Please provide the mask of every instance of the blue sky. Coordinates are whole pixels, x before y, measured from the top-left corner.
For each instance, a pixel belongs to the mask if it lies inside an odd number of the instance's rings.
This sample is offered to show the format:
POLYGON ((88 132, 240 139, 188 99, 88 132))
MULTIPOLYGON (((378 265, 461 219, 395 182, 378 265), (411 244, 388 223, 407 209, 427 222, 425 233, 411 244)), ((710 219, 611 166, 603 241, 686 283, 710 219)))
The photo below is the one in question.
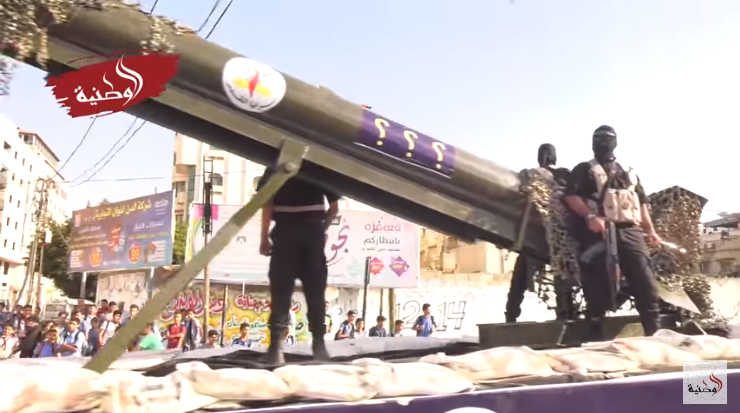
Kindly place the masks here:
MULTIPOLYGON (((312 1, 286 0, 264 1, 236 0, 212 37, 213 41, 315 85, 324 85, 351 101, 373 105, 373 110, 457 146, 517 170, 535 163, 537 146, 545 141, 557 145, 561 166, 571 167, 590 156, 590 133, 602 123, 616 127, 619 137, 618 158, 637 169, 650 192, 678 184, 710 198, 709 212, 740 210, 739 199, 730 182, 737 175, 734 156, 740 152, 737 123, 740 106, 740 55, 737 48, 740 41, 740 2, 736 0, 515 0, 438 0, 312 1)), ((105 198, 115 201, 169 189, 174 132, 148 124, 94 179, 70 191, 74 209, 105 198), (157 179, 114 183, 106 180, 137 177, 161 177, 157 179)), ((44 86, 41 71, 21 66, 11 87, 11 95, 0 100, 0 112, 10 116, 20 127, 38 132, 63 160, 67 158, 89 124, 88 119, 69 119, 44 86)), ((93 165, 124 132, 134 118, 124 113, 100 119, 81 149, 61 173, 71 180, 93 165)), ((213 4, 204 0, 160 0, 156 12, 198 27, 213 4)), ((153 0, 142 2, 147 10, 153 0)))

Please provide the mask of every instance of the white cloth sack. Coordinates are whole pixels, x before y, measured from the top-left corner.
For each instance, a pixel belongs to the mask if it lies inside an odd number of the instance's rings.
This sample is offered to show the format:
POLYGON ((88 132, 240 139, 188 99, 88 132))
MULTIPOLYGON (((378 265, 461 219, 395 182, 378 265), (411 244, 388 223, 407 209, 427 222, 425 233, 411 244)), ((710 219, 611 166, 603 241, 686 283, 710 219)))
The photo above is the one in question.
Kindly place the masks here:
POLYGON ((331 401, 340 401, 353 402, 371 399, 377 395, 378 378, 368 373, 366 367, 354 365, 323 365, 309 366, 290 365, 275 369, 274 373, 288 385, 294 395, 301 398, 331 401))
POLYGON ((106 390, 98 383, 100 374, 81 368, 79 364, 73 363, 61 363, 56 366, 45 363, 30 363, 25 367, 19 364, 15 365, 6 365, 4 361, 0 368, 0 396, 0 413, 60 413, 91 410, 99 406, 106 390))
POLYGON ((550 357, 553 361, 550 365, 554 371, 564 373, 577 373, 582 374, 598 372, 608 373, 625 371, 639 368, 639 363, 621 354, 601 351, 589 351, 576 348, 571 349, 563 349, 543 351, 541 353, 550 357))
POLYGON ((667 366, 682 366, 684 361, 701 360, 699 356, 673 347, 650 338, 630 338, 628 339, 619 339, 612 342, 613 349, 639 363, 640 368, 647 369, 652 369, 667 366))
POLYGON ((669 330, 659 330, 654 336, 649 339, 658 341, 680 350, 688 352, 698 356, 703 360, 740 360, 740 343, 723 337, 711 335, 688 336, 669 330))
POLYGON ((474 352, 459 356, 448 356, 443 353, 422 357, 418 362, 437 364, 450 368, 458 372, 468 379, 474 382, 485 380, 494 380, 512 377, 533 375, 544 376, 554 374, 547 356, 536 352, 528 347, 501 347, 474 352))
POLYGON ((101 411, 108 413, 184 413, 196 410, 208 405, 215 403, 217 399, 199 394, 193 390, 191 383, 178 372, 172 373, 165 377, 146 377, 136 372, 110 370, 105 372, 101 381, 108 389, 107 397, 102 402, 101 411))
POLYGON ((178 372, 191 383, 195 391, 201 394, 221 400, 244 401, 248 400, 255 401, 267 401, 280 400, 292 395, 291 390, 287 384, 275 374, 267 370, 254 369, 232 368, 213 370, 202 362, 179 363, 176 367, 178 372))
POLYGON ((454 394, 473 389, 475 385, 457 372, 446 367, 434 364, 417 362, 409 363, 387 363, 377 359, 364 358, 353 361, 354 365, 364 366, 370 374, 378 379, 377 397, 393 397, 454 394))

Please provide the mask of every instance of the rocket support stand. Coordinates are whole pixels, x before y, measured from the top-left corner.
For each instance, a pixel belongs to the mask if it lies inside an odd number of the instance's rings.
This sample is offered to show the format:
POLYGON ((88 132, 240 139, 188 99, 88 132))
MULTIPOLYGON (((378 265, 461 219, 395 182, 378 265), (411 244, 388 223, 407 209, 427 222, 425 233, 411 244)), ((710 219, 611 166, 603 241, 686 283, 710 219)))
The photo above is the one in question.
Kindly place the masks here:
POLYGON ((145 329, 146 325, 154 320, 176 296, 179 292, 183 290, 191 283, 210 261, 218 255, 257 212, 271 200, 284 183, 297 174, 308 148, 304 145, 295 141, 285 139, 283 143, 278 160, 276 171, 269 179, 265 186, 220 229, 208 244, 174 274, 158 294, 147 301, 137 316, 127 323, 97 355, 83 367, 101 374, 108 369, 127 349, 132 341, 145 329))

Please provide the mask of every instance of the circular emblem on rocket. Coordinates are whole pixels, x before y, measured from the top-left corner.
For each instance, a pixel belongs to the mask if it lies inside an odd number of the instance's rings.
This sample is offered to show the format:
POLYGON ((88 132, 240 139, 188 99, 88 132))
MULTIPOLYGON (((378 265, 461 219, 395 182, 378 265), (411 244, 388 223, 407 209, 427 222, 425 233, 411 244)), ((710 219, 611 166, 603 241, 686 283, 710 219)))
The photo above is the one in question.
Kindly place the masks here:
POLYGON ((247 112, 258 113, 266 112, 279 104, 286 94, 286 82, 282 74, 268 66, 247 58, 239 57, 228 61, 224 67, 222 81, 224 92, 232 104, 238 108, 247 112))

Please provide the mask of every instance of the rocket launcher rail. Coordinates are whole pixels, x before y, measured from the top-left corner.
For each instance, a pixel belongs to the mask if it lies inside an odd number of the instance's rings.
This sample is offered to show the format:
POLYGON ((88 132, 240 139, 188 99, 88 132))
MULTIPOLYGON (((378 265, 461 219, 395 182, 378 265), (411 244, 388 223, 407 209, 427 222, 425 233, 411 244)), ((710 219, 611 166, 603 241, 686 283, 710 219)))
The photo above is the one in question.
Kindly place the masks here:
MULTIPOLYGON (((284 139, 294 139, 309 146, 299 177, 319 182, 343 194, 402 218, 469 241, 482 240, 510 249, 517 241, 526 201, 519 189, 520 182, 515 172, 400 124, 343 99, 327 89, 311 85, 285 74, 286 93, 278 105, 263 113, 254 113, 239 109, 227 96, 222 80, 226 62, 242 56, 193 34, 176 34, 173 26, 160 26, 180 59, 178 72, 162 95, 135 105, 126 110, 131 114, 257 162, 273 165, 284 139), (374 146, 381 138, 385 147, 374 146), (416 145, 406 144, 411 137, 416 145), (379 128, 386 129, 382 138, 379 128)), ((48 69, 51 73, 72 68, 76 63, 67 63, 83 57, 138 50, 151 38, 153 18, 136 9, 102 0, 100 8, 75 6, 70 21, 48 27, 48 69)), ((543 259, 548 254, 544 228, 535 216, 523 233, 522 253, 543 259)))

